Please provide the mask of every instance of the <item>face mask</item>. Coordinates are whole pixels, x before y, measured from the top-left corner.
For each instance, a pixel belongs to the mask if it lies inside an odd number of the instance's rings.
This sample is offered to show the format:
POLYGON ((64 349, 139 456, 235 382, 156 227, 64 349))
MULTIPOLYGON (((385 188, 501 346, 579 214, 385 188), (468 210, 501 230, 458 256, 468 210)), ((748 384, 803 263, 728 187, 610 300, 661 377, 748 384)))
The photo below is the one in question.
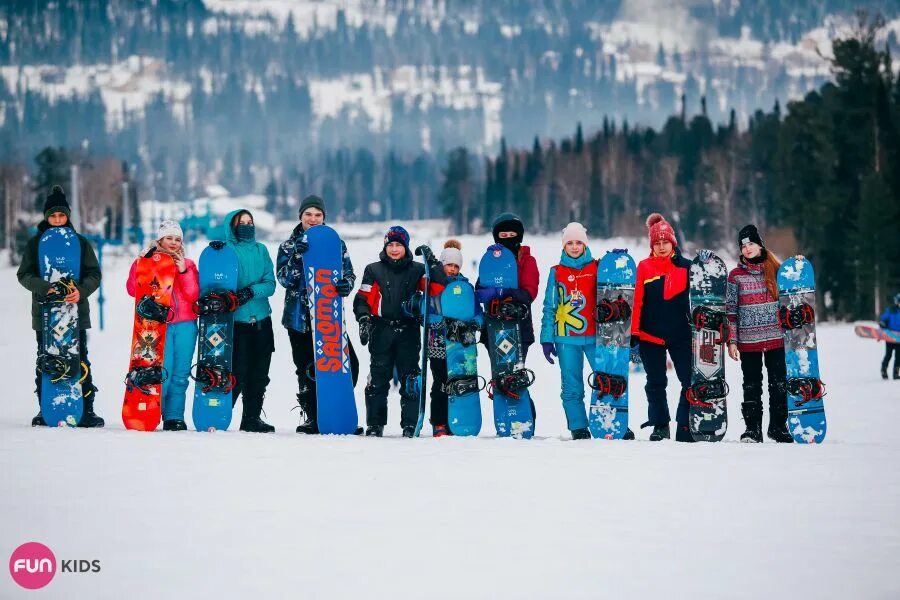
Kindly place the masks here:
POLYGON ((520 236, 517 236, 509 238, 500 238, 497 242, 509 250, 514 254, 516 254, 521 246, 520 236))
POLYGON ((235 228, 235 236, 238 240, 243 241, 247 241, 255 239, 255 226, 252 224, 238 224, 235 228))

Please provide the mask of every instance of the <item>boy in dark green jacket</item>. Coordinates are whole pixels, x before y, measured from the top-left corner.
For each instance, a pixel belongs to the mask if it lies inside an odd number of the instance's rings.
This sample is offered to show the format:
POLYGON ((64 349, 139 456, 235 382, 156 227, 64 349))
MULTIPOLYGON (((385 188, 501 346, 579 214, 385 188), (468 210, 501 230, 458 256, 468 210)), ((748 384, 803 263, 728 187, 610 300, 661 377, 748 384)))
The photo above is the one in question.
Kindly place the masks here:
MULTIPOLYGON (((91 366, 88 357, 86 329, 91 327, 88 297, 99 288, 101 276, 98 260, 90 243, 82 236, 76 233, 80 245, 81 255, 80 277, 76 284, 76 289, 65 298, 65 302, 76 302, 78 307, 80 359, 88 367, 82 385, 84 408, 79 427, 104 427, 105 421, 94 413, 94 402, 97 389, 93 384, 91 366)), ((62 188, 54 185, 44 204, 44 220, 38 225, 38 233, 28 240, 17 273, 18 282, 32 293, 32 327, 36 334, 39 354, 42 336, 40 303, 51 288, 51 284, 40 276, 38 261, 38 244, 41 236, 49 227, 68 227, 75 230, 70 221, 70 208, 62 188)), ((36 391, 39 404, 39 411, 32 421, 32 426, 42 426, 46 424, 40 411, 41 373, 36 367, 36 391)))

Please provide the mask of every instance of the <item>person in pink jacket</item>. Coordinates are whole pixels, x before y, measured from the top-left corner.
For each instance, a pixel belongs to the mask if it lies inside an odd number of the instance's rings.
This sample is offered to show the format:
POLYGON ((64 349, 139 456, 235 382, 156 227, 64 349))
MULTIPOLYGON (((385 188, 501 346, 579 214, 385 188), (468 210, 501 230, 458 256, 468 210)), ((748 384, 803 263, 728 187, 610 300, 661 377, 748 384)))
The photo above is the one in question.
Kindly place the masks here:
MULTIPOLYGON (((196 317, 192 306, 199 296, 199 275, 195 263, 184 256, 183 232, 177 221, 167 220, 160 224, 156 241, 142 256, 148 256, 155 252, 163 252, 172 256, 178 269, 178 274, 175 280, 173 304, 174 318, 167 324, 163 367, 167 376, 163 384, 162 403, 163 429, 167 431, 181 431, 187 428, 184 420, 185 398, 198 332, 196 317)), ((129 295, 135 296, 135 277, 137 261, 132 264, 126 286, 129 295)))

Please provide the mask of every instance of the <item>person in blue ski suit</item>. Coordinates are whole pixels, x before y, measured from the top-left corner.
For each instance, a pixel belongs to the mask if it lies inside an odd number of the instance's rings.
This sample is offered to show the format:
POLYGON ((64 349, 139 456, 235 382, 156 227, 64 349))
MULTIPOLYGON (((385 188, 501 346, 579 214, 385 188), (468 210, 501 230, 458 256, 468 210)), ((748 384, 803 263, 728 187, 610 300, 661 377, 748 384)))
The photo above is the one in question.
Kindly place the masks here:
MULTIPOLYGON (((900 331, 900 292, 893 297, 893 304, 887 308, 879 318, 879 324, 881 328, 893 331, 900 331)), ((893 379, 896 380, 900 379, 900 344, 890 342, 886 342, 886 349, 881 368, 881 374, 883 379, 888 379, 887 369, 893 354, 894 358, 893 379)))
MULTIPOLYGON (((309 247, 306 237, 306 229, 325 223, 326 209, 323 199, 311 194, 302 201, 299 212, 300 223, 294 228, 289 238, 280 245, 276 261, 276 273, 278 281, 285 289, 285 303, 281 323, 287 330, 291 346, 298 384, 297 401, 305 419, 296 429, 297 433, 318 434, 316 383, 314 377, 314 351, 310 312, 310 302, 304 273, 303 256, 309 247)), ((344 298, 351 294, 356 278, 346 245, 342 240, 343 277, 335 286, 339 295, 344 298)), ((348 341, 352 381, 355 388, 359 373, 359 362, 352 344, 348 341)))
POLYGON ((269 297, 273 295, 276 287, 273 264, 266 246, 256 241, 256 231, 252 215, 247 209, 239 209, 227 214, 224 223, 225 242, 233 248, 238 258, 237 296, 239 305, 234 314, 233 374, 237 382, 232 391, 232 403, 236 404, 238 397, 242 396, 244 410, 239 430, 249 432, 272 433, 275 429, 260 418, 267 386, 270 380, 268 375, 274 346, 274 338, 269 297))

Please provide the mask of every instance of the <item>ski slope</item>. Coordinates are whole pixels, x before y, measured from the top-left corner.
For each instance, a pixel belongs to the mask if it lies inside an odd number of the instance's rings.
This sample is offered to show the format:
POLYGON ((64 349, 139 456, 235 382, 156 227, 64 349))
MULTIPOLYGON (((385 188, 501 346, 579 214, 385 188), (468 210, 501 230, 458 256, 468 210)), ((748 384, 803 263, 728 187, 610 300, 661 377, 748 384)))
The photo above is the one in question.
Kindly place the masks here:
MULTIPOLYGON (((647 443, 649 429, 636 429, 647 418, 642 374, 631 378, 631 423, 637 442, 570 441, 559 397, 559 372, 534 348, 527 361, 538 377, 532 392, 538 408, 535 440, 494 439, 490 403, 484 396, 484 425, 480 439, 430 438, 429 425, 418 440, 400 439, 398 395, 391 393, 386 438, 298 436, 295 381, 287 334, 278 324, 284 293, 275 295, 276 347, 265 411, 277 434, 125 432, 120 417, 132 305, 124 290, 130 257, 105 256, 106 330, 91 330, 89 347, 99 388, 96 411, 108 421, 104 430, 61 430, 29 427, 37 406, 33 393, 34 338, 28 317, 29 298, 8 266, 1 269, 5 332, 0 344, 6 392, 0 419, 0 528, 4 557, 27 540, 45 543, 59 559, 100 560, 100 573, 60 573, 38 593, 19 588, 7 574, 0 577, 0 598, 382 598, 499 598, 760 598, 900 598, 900 436, 900 382, 880 380, 878 372, 883 345, 856 337, 849 324, 819 324, 820 365, 827 386, 828 437, 822 446, 740 444, 740 364, 728 360, 730 426, 724 442, 716 444, 647 443)), ((348 244, 358 275, 381 249, 381 239, 352 239, 348 244)), ((560 255, 557 239, 528 239, 544 277, 560 255)), ((489 238, 462 238, 468 276, 489 238)), ((444 238, 424 239, 425 229, 412 226, 413 245, 431 240, 437 253, 444 238)), ((595 256, 625 240, 593 241, 595 256)), ((366 375, 369 356, 349 324, 366 375)), ((673 416, 678 388, 673 372, 668 392, 673 416)), ((362 423, 365 413, 361 381, 356 396, 362 423)), ((631 249, 638 260, 646 255, 644 239, 631 249)), ((490 370, 482 352, 480 369, 490 370)))

